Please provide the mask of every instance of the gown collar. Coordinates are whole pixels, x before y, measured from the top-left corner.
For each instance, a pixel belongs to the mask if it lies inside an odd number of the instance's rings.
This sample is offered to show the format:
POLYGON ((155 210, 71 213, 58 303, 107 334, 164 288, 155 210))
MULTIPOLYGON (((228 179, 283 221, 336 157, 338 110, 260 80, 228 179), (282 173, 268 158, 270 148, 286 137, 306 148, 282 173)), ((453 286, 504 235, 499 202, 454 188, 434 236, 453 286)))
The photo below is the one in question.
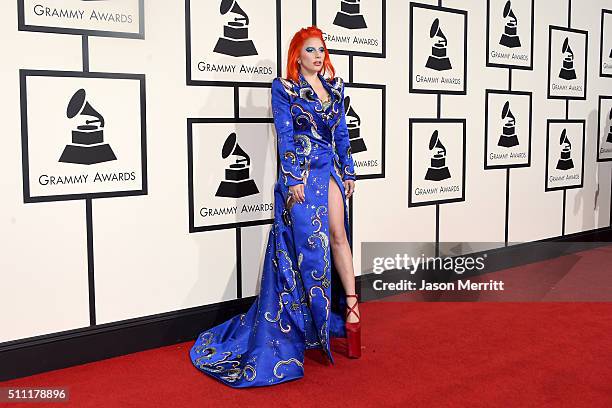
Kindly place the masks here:
MULTIPOLYGON (((298 71, 299 81, 299 87, 302 88, 306 87, 310 88, 313 92, 314 97, 319 100, 321 100, 320 99, 310 84, 304 77, 300 71, 298 71)), ((324 77, 321 73, 317 73, 317 75, 320 80, 330 96, 330 99, 332 96, 331 86, 329 83, 324 77)))

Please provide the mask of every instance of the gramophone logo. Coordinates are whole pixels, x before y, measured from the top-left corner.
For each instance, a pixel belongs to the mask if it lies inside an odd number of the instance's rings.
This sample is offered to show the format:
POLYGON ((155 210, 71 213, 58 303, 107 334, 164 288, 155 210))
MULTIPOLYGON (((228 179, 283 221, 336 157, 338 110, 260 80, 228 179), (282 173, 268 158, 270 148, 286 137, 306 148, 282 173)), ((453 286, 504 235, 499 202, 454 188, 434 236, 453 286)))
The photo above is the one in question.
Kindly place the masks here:
POLYGON ((221 15, 227 15, 229 21, 227 21, 223 28, 223 36, 219 38, 213 52, 235 57, 252 56, 258 54, 253 41, 249 39, 249 17, 241 8, 236 0, 222 0, 220 6, 220 11, 221 15))
POLYGON ((556 165, 556 169, 561 170, 568 170, 574 168, 574 165, 571 156, 571 144, 567 136, 567 132, 564 128, 561 134, 559 143, 562 147, 560 154, 560 157, 556 165))
POLYGON ((439 138, 438 130, 435 130, 430 138, 429 149, 432 153, 430 160, 430 165, 426 173, 425 180, 438 181, 447 179, 451 177, 450 173, 446 165, 446 149, 439 138))
POLYGON ((236 157, 234 161, 225 170, 225 179, 220 183, 215 196, 220 197, 238 198, 260 193, 253 179, 250 178, 250 157, 237 143, 237 138, 236 133, 231 133, 225 141, 222 150, 222 158, 226 159, 231 155, 236 157))
POLYGON ((337 13, 333 22, 334 25, 340 26, 349 29, 360 29, 367 28, 367 26, 364 18, 360 11, 360 0, 341 0, 340 3, 341 9, 337 13))
POLYGON ((563 58, 562 67, 559 74, 559 78, 566 80, 572 80, 577 78, 574 68, 574 54, 569 44, 568 36, 566 37, 563 43, 562 48, 563 58))
POLYGON ((104 128, 105 122, 103 116, 92 107, 86 100, 86 94, 85 90, 81 88, 75 92, 68 104, 66 114, 69 119, 77 118, 79 124, 72 131, 72 143, 65 146, 65 148, 58 162, 90 165, 117 159, 110 145, 104 142, 104 128))
POLYGON ((508 0, 505 5, 503 12, 503 17, 505 20, 504 32, 501 37, 499 44, 505 47, 509 48, 513 48, 520 47, 521 45, 520 39, 517 33, 517 19, 512 9, 511 1, 508 0))
POLYGON ((515 123, 515 118, 510 109, 509 101, 506 101, 503 107, 501 115, 501 119, 503 120, 503 128, 502 133, 498 141, 498 146, 507 147, 507 148, 519 145, 519 142, 516 134, 515 123))
POLYGON ((609 131, 606 140, 606 142, 608 142, 612 143, 612 107, 609 113, 608 118, 610 122, 609 131))
POLYGON ((351 103, 350 96, 346 95, 344 99, 344 107, 347 126, 349 134, 349 138, 352 155, 359 152, 367 151, 365 143, 363 139, 360 135, 361 124, 361 120, 359 116, 355 111, 351 103))
POLYGON ((436 41, 432 44, 431 54, 427 60, 426 67, 438 71, 448 70, 452 69, 451 62, 447 55, 447 39, 440 27, 439 19, 437 17, 432 23, 429 36, 436 41))

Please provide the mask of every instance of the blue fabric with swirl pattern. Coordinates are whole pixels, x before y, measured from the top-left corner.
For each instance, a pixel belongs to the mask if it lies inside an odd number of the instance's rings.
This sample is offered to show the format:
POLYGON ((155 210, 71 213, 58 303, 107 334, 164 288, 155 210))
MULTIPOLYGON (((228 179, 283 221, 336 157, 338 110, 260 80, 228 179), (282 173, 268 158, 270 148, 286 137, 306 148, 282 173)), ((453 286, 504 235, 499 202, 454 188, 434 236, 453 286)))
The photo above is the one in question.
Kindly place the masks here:
MULTIPOLYGON (((319 348, 334 364, 329 341, 331 337, 346 337, 344 325, 345 293, 334 265, 329 244, 328 199, 329 179, 333 178, 345 199, 343 180, 355 179, 354 163, 352 158, 344 109, 344 83, 339 76, 330 81, 319 74, 319 79, 332 97, 331 104, 325 108, 310 84, 300 74, 298 83, 280 78, 274 79, 272 85, 272 109, 277 136, 280 169, 274 191, 274 221, 268 237, 259 294, 249 310, 201 333, 190 351, 190 358, 196 368, 230 386, 238 388, 271 385, 304 377, 304 353, 306 349, 319 348), (288 186, 304 183, 305 203, 288 204, 288 186)), ((347 204, 344 199, 345 228, 350 240, 347 204)))

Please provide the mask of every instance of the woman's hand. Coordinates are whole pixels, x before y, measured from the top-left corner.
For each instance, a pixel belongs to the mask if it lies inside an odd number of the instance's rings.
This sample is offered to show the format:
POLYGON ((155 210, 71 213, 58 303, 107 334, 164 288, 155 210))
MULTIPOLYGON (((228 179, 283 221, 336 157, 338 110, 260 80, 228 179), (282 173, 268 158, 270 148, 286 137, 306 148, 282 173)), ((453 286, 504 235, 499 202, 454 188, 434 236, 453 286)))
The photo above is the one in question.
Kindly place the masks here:
POLYGON ((295 200, 300 203, 303 203, 305 199, 304 186, 304 184, 296 184, 298 185, 289 186, 289 194, 291 194, 294 200, 295 200))
POLYGON ((351 197, 355 189, 355 184, 354 180, 344 180, 343 182, 346 194, 346 197, 347 199, 351 197))

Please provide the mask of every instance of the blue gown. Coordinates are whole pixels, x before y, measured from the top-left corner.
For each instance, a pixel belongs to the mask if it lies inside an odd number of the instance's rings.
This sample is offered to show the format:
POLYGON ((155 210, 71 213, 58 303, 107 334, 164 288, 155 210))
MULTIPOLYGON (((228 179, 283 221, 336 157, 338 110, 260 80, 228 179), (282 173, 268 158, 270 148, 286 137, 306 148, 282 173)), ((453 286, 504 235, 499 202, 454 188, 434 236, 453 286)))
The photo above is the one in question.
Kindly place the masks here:
POLYGON ((280 169, 274 189, 274 221, 268 237, 259 294, 249 310, 201 333, 190 350, 190 359, 196 368, 230 386, 237 388, 272 385, 304 377, 304 354, 306 349, 317 348, 322 349, 333 365, 329 337, 347 337, 344 326, 346 301, 343 287, 333 264, 329 241, 328 206, 329 177, 333 177, 343 195, 345 229, 350 241, 348 214, 342 180, 356 180, 344 109, 344 83, 338 76, 331 82, 319 74, 319 78, 332 98, 330 105, 325 108, 311 86, 300 73, 299 82, 277 78, 272 81, 272 108, 277 136, 280 169), (288 186, 304 183, 305 201, 287 208, 288 186))

